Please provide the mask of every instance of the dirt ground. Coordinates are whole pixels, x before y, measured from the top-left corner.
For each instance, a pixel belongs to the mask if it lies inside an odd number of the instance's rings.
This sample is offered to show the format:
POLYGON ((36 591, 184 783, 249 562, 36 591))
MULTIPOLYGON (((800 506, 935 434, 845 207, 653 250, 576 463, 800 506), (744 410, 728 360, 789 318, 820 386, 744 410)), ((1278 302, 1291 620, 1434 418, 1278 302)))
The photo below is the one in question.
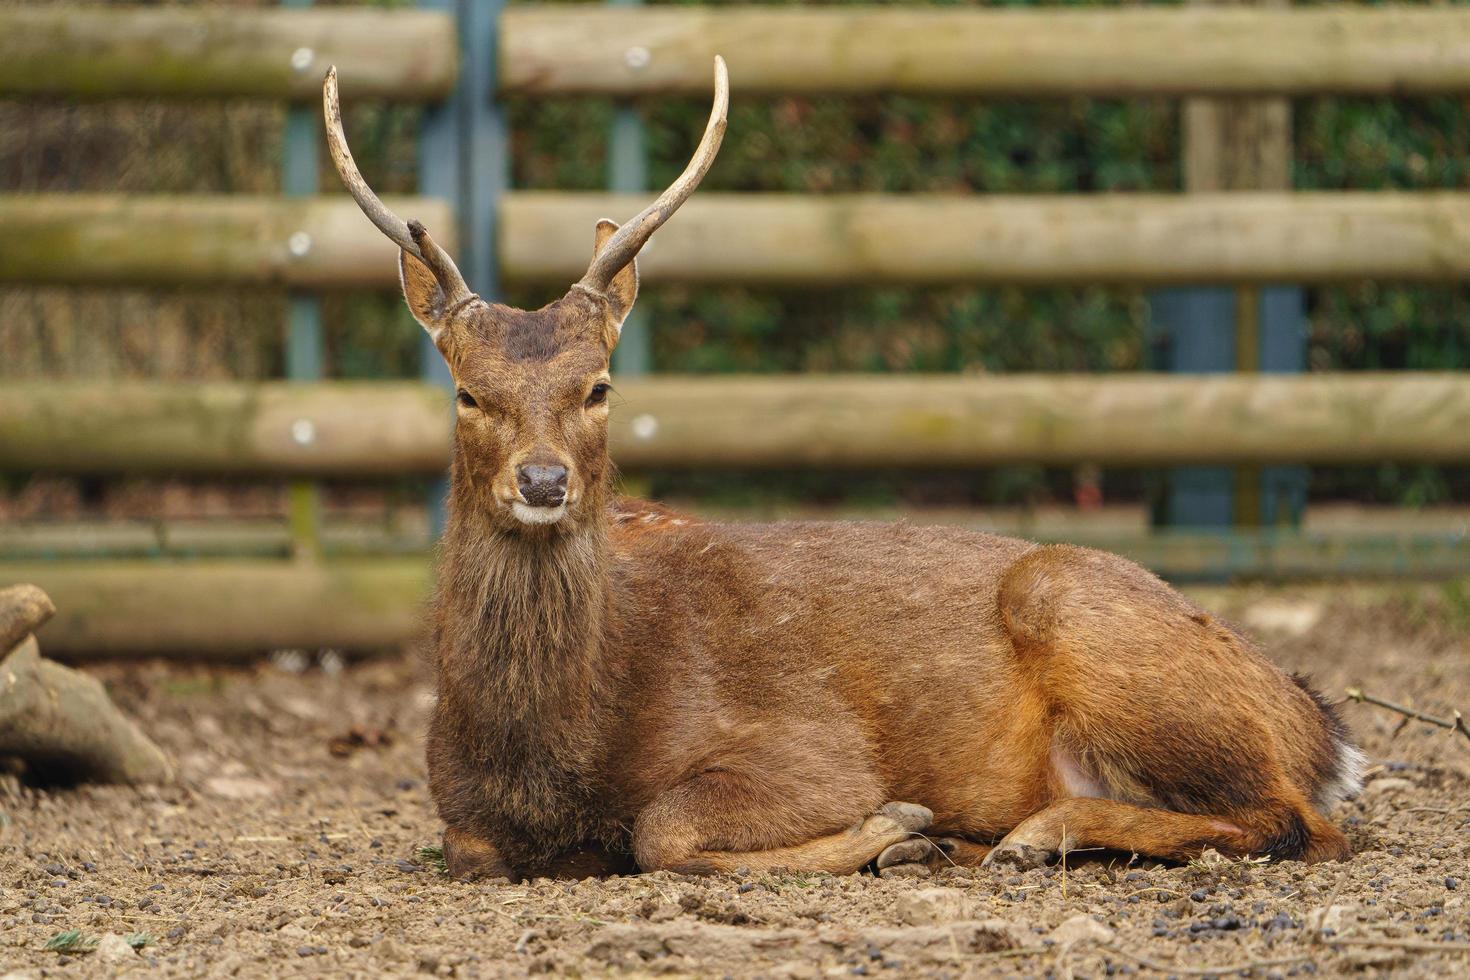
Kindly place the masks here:
MULTIPOLYGON (((1344 711, 1374 763, 1367 788, 1336 812, 1359 853, 1346 864, 1224 862, 1165 868, 1074 854, 1067 867, 1033 871, 948 870, 923 880, 784 874, 689 878, 663 873, 604 881, 458 884, 444 878, 421 849, 436 843, 439 829, 425 787, 420 741, 431 693, 412 657, 355 663, 285 656, 260 665, 209 670, 152 663, 98 667, 117 700, 140 719, 179 763, 181 785, 164 789, 84 788, 40 790, 0 776, 0 976, 372 976, 417 974, 494 977, 535 972, 797 977, 886 975, 1087 977, 1118 974, 1299 976, 1353 973, 1435 976, 1470 974, 1470 741, 1370 706, 1348 705, 1344 711), (48 952, 47 942, 69 929, 102 943, 92 951, 48 952), (146 943, 136 954, 119 936, 146 943)), ((1233 588, 1196 593, 1203 603, 1259 636, 1283 666, 1310 672, 1334 696, 1350 685, 1442 715, 1470 704, 1470 603, 1455 586, 1233 588)))

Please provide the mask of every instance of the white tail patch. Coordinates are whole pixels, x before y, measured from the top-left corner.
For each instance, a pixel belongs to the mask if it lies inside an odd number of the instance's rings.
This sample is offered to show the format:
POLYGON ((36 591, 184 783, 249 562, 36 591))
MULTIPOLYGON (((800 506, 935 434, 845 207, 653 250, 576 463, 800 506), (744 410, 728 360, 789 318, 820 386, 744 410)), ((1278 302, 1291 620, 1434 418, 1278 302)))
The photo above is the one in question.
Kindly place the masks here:
POLYGON ((1326 811, 1341 800, 1355 796, 1361 791, 1364 773, 1368 764, 1367 757, 1359 748, 1343 740, 1335 740, 1337 764, 1333 777, 1319 788, 1314 801, 1317 808, 1326 811))

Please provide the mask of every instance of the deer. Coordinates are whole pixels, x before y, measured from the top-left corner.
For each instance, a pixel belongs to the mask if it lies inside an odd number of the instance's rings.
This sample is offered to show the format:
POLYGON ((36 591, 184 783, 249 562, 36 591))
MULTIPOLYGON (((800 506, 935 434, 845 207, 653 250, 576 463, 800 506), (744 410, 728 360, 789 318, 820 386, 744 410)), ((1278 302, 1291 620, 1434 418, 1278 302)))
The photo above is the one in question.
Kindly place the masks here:
POLYGON ((1099 550, 898 522, 717 523, 617 494, 609 447, 610 358, 639 289, 638 251, 691 195, 714 162, 727 124, 729 72, 716 57, 713 110, 690 164, 674 182, 630 222, 597 221, 587 273, 549 306, 526 311, 481 299, 421 223, 394 215, 362 179, 343 132, 335 67, 323 81, 326 134, 337 172, 364 214, 397 247, 405 303, 447 364, 456 389, 449 499, 430 614, 436 698, 426 734, 426 763, 449 872, 458 879, 581 877, 665 870, 685 875, 768 870, 919 875, 950 865, 1037 867, 1079 848, 1185 862, 1212 848, 1224 855, 1317 861, 1349 857, 1349 841, 1325 814, 1359 788, 1365 760, 1331 703, 1273 663, 1244 635, 1133 562, 1099 550))

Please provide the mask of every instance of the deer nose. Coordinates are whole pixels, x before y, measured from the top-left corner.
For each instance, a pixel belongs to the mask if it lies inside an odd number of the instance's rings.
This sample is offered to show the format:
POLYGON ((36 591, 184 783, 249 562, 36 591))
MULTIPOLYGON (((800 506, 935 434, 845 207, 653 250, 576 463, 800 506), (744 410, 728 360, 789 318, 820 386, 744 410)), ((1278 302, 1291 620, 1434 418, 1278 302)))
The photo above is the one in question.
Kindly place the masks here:
POLYGON ((563 504, 566 498, 567 476, 566 466, 556 465, 528 464, 517 467, 517 476, 518 489, 525 503, 535 507, 557 507, 563 504))

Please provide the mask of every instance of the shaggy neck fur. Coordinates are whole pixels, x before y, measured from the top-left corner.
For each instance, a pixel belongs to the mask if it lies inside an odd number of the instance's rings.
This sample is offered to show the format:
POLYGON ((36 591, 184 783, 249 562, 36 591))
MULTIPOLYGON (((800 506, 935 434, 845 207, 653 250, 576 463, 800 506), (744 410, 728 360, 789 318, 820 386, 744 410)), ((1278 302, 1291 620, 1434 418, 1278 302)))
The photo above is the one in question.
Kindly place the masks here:
POLYGON ((456 472, 450 519, 444 538, 437 600, 439 697, 435 728, 452 731, 484 785, 470 805, 510 826, 549 852, 600 836, 594 803, 613 697, 614 679, 602 656, 604 626, 608 617, 607 524, 599 501, 591 511, 599 517, 569 532, 554 528, 506 531, 490 521, 467 481, 456 472))

